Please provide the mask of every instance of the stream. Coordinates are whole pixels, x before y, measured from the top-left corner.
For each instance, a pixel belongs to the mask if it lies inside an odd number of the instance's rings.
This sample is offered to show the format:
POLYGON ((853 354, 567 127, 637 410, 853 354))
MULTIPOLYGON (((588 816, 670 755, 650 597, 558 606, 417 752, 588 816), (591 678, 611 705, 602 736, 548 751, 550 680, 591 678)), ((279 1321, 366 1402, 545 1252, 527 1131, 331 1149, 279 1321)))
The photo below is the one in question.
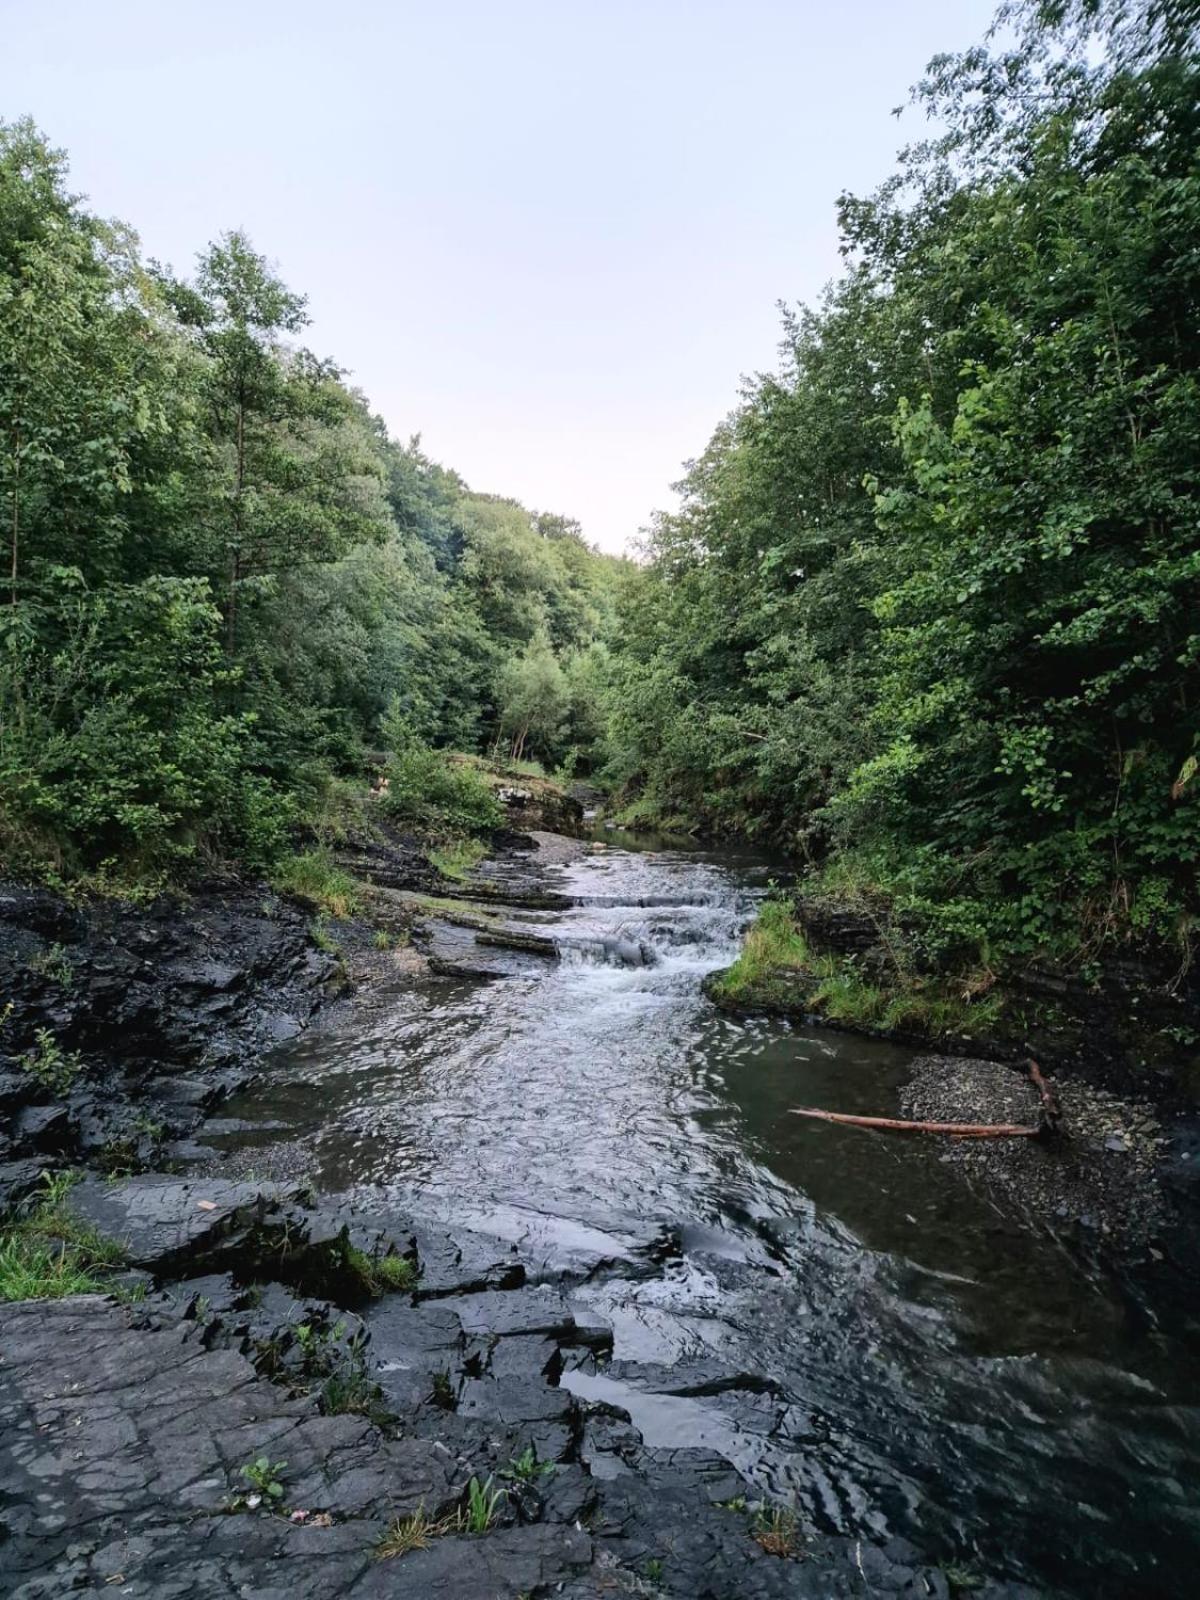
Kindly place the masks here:
POLYGON ((765 1019, 732 1020, 701 995, 703 976, 732 960, 769 868, 745 855, 611 848, 546 873, 570 909, 522 914, 521 926, 556 939, 561 958, 496 982, 409 977, 277 1052, 260 1084, 226 1109, 249 1130, 225 1139, 246 1148, 298 1142, 321 1188, 406 1205, 416 1213, 513 1242, 547 1274, 575 1275, 577 1297, 614 1326, 613 1361, 582 1363, 561 1379, 581 1397, 622 1406, 651 1445, 706 1446, 726 1455, 758 1488, 824 1529, 879 1540, 901 1534, 933 1558, 1025 1582, 1045 1595, 1167 1597, 1195 1593, 1189 1572, 1200 1552, 1200 1356, 1187 1308, 1151 1267, 1121 1276, 1069 1248, 1044 1226, 1003 1213, 940 1159, 937 1144, 814 1123, 786 1114, 794 1104, 889 1113, 911 1053, 891 1045, 765 1019))

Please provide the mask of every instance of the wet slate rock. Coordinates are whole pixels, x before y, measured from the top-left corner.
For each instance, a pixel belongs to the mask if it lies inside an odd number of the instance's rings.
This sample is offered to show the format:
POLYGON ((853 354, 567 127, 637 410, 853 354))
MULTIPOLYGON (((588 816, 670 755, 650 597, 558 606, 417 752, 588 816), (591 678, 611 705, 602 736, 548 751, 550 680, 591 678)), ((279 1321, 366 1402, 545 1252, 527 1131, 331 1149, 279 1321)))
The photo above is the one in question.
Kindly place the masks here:
POLYGON ((437 1383, 441 1379, 456 1398, 465 1376, 466 1344, 459 1319, 453 1310, 434 1305, 414 1307, 391 1296, 372 1308, 364 1324, 370 1341, 372 1379, 378 1384, 390 1409, 400 1413, 434 1402, 437 1383))
POLYGON ((567 1456, 579 1425, 578 1407, 568 1391, 545 1383, 531 1383, 524 1377, 489 1378, 467 1381, 457 1403, 460 1418, 479 1421, 499 1431, 512 1457, 532 1445, 540 1462, 558 1462, 567 1456))
POLYGON ((109 1184, 90 1177, 71 1191, 70 1204, 74 1213, 106 1236, 123 1243, 130 1265, 164 1271, 210 1257, 240 1231, 260 1223, 302 1197, 304 1189, 234 1182, 218 1179, 191 1179, 152 1174, 109 1184))
POLYGON ((211 1596, 242 1592, 267 1595, 281 1582, 292 1597, 352 1594, 354 1581, 370 1566, 370 1547, 391 1518, 411 1514, 420 1503, 435 1514, 454 1505, 463 1485, 453 1457, 434 1440, 387 1438, 361 1416, 320 1416, 310 1398, 296 1398, 262 1378, 235 1352, 206 1350, 189 1324, 145 1325, 111 1302, 95 1297, 0 1307, 0 1482, 5 1486, 0 1519, 0 1593, 27 1597, 98 1591, 123 1571, 121 1592, 141 1596, 211 1596), (228 1513, 229 1497, 245 1490, 238 1468, 262 1454, 285 1462, 287 1504, 354 1524, 352 1541, 338 1529, 293 1528, 280 1518, 228 1513))
POLYGON ((538 1335, 566 1344, 584 1344, 600 1350, 611 1349, 612 1331, 608 1323, 588 1311, 586 1307, 573 1304, 564 1294, 547 1286, 532 1286, 503 1293, 494 1291, 465 1295, 457 1300, 455 1306, 465 1331, 495 1336, 538 1335))

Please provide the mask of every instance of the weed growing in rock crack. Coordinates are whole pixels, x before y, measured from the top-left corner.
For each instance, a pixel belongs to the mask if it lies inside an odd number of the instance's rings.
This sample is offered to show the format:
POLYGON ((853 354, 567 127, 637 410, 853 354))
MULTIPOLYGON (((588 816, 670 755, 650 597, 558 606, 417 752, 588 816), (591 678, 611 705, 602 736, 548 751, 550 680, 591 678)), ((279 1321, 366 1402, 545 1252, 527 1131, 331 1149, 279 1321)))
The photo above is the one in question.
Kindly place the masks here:
POLYGON ((347 1249, 346 1264, 359 1279, 366 1292, 374 1298, 386 1293, 410 1291, 416 1288, 419 1276, 415 1263, 408 1257, 392 1255, 380 1257, 372 1257, 362 1250, 352 1246, 347 1249))
POLYGON ((481 1484, 477 1477, 472 1477, 468 1485, 466 1506, 459 1514, 460 1525, 463 1531, 473 1534, 482 1534, 490 1530, 495 1523, 498 1507, 505 1499, 505 1490, 493 1487, 493 1480, 490 1476, 481 1484))
POLYGON ((646 1561, 645 1568, 645 1575, 648 1581, 655 1585, 661 1584, 664 1572, 664 1561, 659 1558, 651 1558, 646 1561))
POLYGON ((722 1502, 717 1502, 720 1508, 739 1513, 747 1511, 747 1498, 743 1494, 722 1502))
POLYGON ((757 1513, 754 1526, 754 1539, 769 1554, 788 1559, 798 1554, 799 1547, 799 1532, 797 1515, 792 1510, 781 1507, 768 1508, 764 1506, 757 1513))
POLYGON ((20 1059, 21 1066, 45 1089, 57 1096, 64 1097, 69 1093, 82 1069, 82 1059, 78 1053, 63 1050, 49 1029, 43 1028, 35 1032, 35 1048, 20 1059))
POLYGON ((265 1503, 269 1506, 278 1506, 284 1495, 282 1476, 287 1466, 286 1461, 272 1462, 265 1454, 240 1467, 239 1475, 250 1486, 250 1493, 241 1498, 247 1509, 254 1509, 260 1504, 265 1503))
POLYGON ((953 1594, 968 1593, 983 1587, 986 1580, 976 1569, 969 1565, 952 1563, 943 1568, 943 1575, 953 1594))
POLYGON ((392 936, 386 928, 380 928, 375 931, 372 939, 373 947, 378 951, 385 952, 392 948, 392 936))
POLYGON ((556 1469, 554 1462, 542 1462, 538 1460, 535 1447, 530 1443, 521 1454, 512 1458, 507 1467, 501 1470, 500 1474, 502 1478, 521 1483, 534 1483, 541 1477, 552 1475, 556 1469))
POLYGON ((445 1371, 438 1371, 433 1377, 432 1399, 434 1404, 442 1409, 451 1410, 455 1407, 455 1391, 449 1373, 445 1371))
POLYGON ((31 959, 28 964, 30 971, 49 978, 63 988, 70 987, 74 979, 74 967, 63 945, 57 942, 50 945, 31 959))
POLYGON ((415 1550, 426 1549, 432 1539, 444 1536, 454 1530, 457 1518, 453 1516, 437 1520, 429 1519, 422 1502, 410 1516, 396 1519, 386 1533, 380 1538, 375 1547, 376 1558, 382 1560, 398 1557, 415 1550))
POLYGON ((316 947, 325 953, 333 955, 341 955, 341 946, 329 931, 327 919, 323 913, 310 924, 309 933, 313 943, 316 947))
POLYGON ((139 1305, 146 1300, 147 1288, 145 1282, 137 1282, 129 1285, 117 1284, 111 1288, 112 1298, 122 1305, 129 1306, 139 1305))
POLYGON ((345 1357, 326 1378, 319 1392, 319 1401, 322 1412, 327 1415, 355 1414, 364 1415, 377 1421, 383 1421, 387 1414, 378 1385, 370 1379, 362 1356, 356 1352, 345 1357))

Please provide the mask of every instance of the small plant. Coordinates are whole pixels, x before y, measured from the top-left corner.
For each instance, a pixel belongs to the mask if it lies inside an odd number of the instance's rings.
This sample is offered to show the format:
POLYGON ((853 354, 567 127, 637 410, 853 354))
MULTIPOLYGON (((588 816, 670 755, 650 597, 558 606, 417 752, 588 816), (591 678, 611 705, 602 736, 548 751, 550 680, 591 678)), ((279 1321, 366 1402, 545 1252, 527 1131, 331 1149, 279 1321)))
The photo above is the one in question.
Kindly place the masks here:
POLYGON ((50 945, 31 959, 28 965, 31 971, 51 979, 61 987, 68 988, 74 980, 74 967, 63 945, 57 942, 50 945))
POLYGON ((360 1280, 366 1292, 375 1298, 389 1292, 405 1292, 414 1290, 419 1280, 418 1269, 409 1257, 394 1255, 374 1257, 352 1245, 347 1251, 347 1264, 360 1280))
POLYGON ((341 950, 340 944, 329 930, 327 918, 323 912, 310 925, 309 931, 313 944, 326 954, 339 955, 341 950))
POLYGON ((249 1486, 251 1491, 244 1499, 245 1506, 254 1510, 259 1504, 278 1505, 285 1495, 282 1477, 287 1465, 286 1461, 271 1462, 267 1455, 262 1455, 242 1466, 239 1475, 249 1486))
POLYGON ((660 1558, 651 1558, 646 1561, 645 1568, 645 1575, 648 1581, 656 1586, 661 1584, 664 1573, 664 1561, 660 1558))
POLYGON ((971 1592, 982 1588, 986 1580, 976 1569, 969 1565, 952 1563, 943 1568, 943 1573, 950 1588, 954 1594, 971 1592))
POLYGON ((553 1462, 542 1462, 538 1460, 535 1447, 530 1443, 521 1454, 512 1458, 507 1467, 501 1470, 500 1477, 517 1482, 528 1484, 534 1483, 541 1477, 552 1475, 557 1470, 553 1462))
POLYGON ((762 1507, 756 1517, 754 1527, 754 1538, 761 1548, 769 1554, 783 1558, 792 1558, 798 1553, 799 1543, 798 1519, 792 1510, 782 1507, 762 1507))
POLYGON ((745 1512, 747 1508, 747 1499, 745 1495, 739 1495, 719 1503, 721 1508, 737 1513, 745 1512))
POLYGON ((78 1053, 64 1051, 48 1028, 40 1028, 35 1033, 35 1048, 21 1059, 23 1067, 45 1089, 59 1097, 64 1097, 69 1093, 82 1069, 82 1060, 78 1053))
POLYGON ((458 882, 465 882, 486 853, 486 847, 480 840, 473 838, 461 838, 453 840, 441 847, 429 851, 429 859, 442 877, 458 882))
POLYGON ((443 1410, 453 1410, 455 1406, 455 1391, 449 1373, 443 1370, 434 1374, 433 1380, 432 1399, 434 1404, 443 1410))
POLYGON ((422 1503, 409 1517, 396 1519, 375 1546, 376 1559, 385 1560, 401 1556, 412 1551, 427 1548, 431 1540, 449 1533, 455 1525, 454 1517, 435 1520, 429 1518, 422 1503))
POLYGON ((385 952, 392 948, 392 936, 386 928, 380 928, 375 931, 372 939, 373 947, 378 951, 385 952))
POLYGON ((464 1532, 478 1535, 488 1532, 495 1523, 498 1506, 504 1501, 505 1493, 503 1489, 493 1487, 493 1480, 490 1476, 482 1484, 477 1477, 472 1477, 468 1485, 466 1506, 460 1513, 460 1524, 464 1532))

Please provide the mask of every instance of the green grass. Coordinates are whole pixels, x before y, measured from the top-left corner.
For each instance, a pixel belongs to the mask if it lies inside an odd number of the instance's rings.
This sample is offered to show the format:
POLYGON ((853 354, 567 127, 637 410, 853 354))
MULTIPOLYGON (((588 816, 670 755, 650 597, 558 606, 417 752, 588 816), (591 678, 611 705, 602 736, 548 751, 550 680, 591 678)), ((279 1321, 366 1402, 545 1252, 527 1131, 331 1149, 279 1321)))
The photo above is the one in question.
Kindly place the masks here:
POLYGON ((738 1002, 769 998, 778 991, 780 998, 796 998, 796 976, 814 977, 816 961, 787 901, 780 899, 769 899, 762 904, 757 919, 747 932, 738 959, 714 981, 713 992, 717 997, 738 1002))
POLYGON ((444 845, 429 851, 429 859, 442 877, 458 882, 464 882, 487 853, 487 846, 477 838, 464 837, 451 840, 444 845))
POLYGON ((409 1257, 394 1255, 374 1257, 352 1245, 347 1252, 347 1265, 360 1280, 366 1292, 376 1298, 388 1292, 412 1292, 419 1282, 419 1274, 415 1263, 409 1257))
POLYGON ((996 1022, 1002 1007, 1002 998, 977 979, 923 976, 900 971, 887 984, 871 981, 851 959, 812 949, 789 901, 775 897, 764 902, 735 963, 714 979, 710 989, 715 1000, 739 1006, 777 1005, 823 1017, 841 1024, 933 1038, 948 1033, 974 1033, 996 1022))
POLYGON ((43 1194, 0 1227, 0 1302, 60 1298, 71 1295, 106 1291, 108 1276, 126 1260, 124 1248, 72 1214, 67 1199, 72 1180, 71 1174, 43 1175, 43 1194))
POLYGON ((396 1519, 374 1547, 374 1554, 378 1560, 392 1559, 428 1547, 432 1540, 454 1533, 483 1534, 495 1527, 498 1509, 505 1498, 505 1490, 494 1488, 490 1477, 484 1482, 473 1476, 467 1488, 466 1503, 457 1510, 437 1519, 431 1518, 422 1504, 409 1516, 396 1519))
POLYGON ((336 866, 329 850, 322 846, 314 849, 285 857, 277 867, 271 881, 276 891, 304 900, 326 914, 340 920, 352 915, 360 908, 360 887, 351 875, 336 866))

